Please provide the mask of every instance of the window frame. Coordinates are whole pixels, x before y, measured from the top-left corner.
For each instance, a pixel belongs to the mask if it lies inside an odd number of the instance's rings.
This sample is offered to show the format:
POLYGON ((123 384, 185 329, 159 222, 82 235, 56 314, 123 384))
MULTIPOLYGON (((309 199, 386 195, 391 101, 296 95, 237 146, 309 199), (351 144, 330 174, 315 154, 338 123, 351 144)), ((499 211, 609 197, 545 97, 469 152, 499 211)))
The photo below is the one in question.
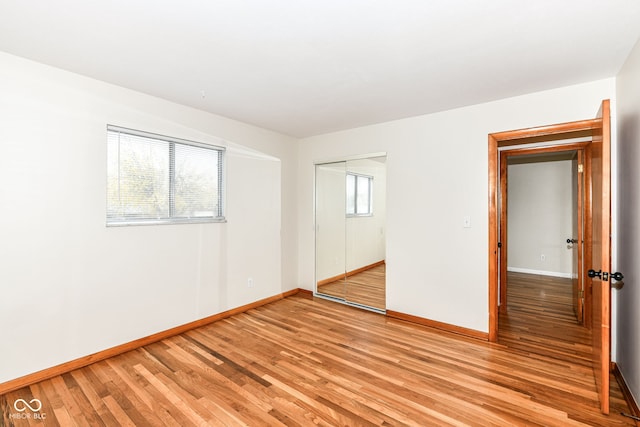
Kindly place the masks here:
POLYGON ((349 213, 349 192, 347 187, 346 189, 345 206, 346 218, 357 217, 368 217, 373 216, 373 188, 374 176, 352 172, 346 172, 345 181, 345 188, 349 176, 354 176, 354 192, 353 213, 349 213), (368 180, 368 192, 367 196, 368 206, 367 212, 363 213, 358 213, 358 178, 364 178, 368 180))
MULTIPOLYGON (((165 218, 144 218, 110 217, 108 212, 109 204, 108 199, 106 205, 106 223, 108 227, 148 225, 211 223, 226 223, 225 211, 226 167, 226 147, 198 142, 114 125, 107 125, 107 141, 109 141, 109 132, 115 132, 132 136, 167 142, 169 154, 169 166, 168 194, 169 216, 165 218), (218 191, 217 198, 217 211, 214 216, 197 217, 177 217, 175 211, 176 185, 176 164, 176 144, 191 147, 200 148, 217 152, 218 159, 217 164, 218 191)), ((106 188, 108 198, 109 183, 107 178, 106 188)), ((118 159, 118 165, 121 166, 121 159, 118 159)), ((109 156, 107 152, 107 162, 109 162, 109 156)), ((107 142, 107 151, 109 146, 107 142)))

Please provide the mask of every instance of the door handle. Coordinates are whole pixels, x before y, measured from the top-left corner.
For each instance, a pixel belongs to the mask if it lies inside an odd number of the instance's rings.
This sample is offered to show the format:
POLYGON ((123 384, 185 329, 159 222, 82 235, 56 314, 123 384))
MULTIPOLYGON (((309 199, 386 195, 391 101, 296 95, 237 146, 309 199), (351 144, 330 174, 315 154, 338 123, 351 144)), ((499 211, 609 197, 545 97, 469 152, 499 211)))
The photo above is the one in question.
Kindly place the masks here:
POLYGON ((592 269, 588 270, 588 277, 592 278, 596 277, 601 278, 602 271, 600 270, 596 271, 592 269))
POLYGON ((573 244, 578 242, 578 240, 576 239, 568 238, 566 241, 567 244, 573 244))
POLYGON ((621 281, 624 277, 622 273, 618 272, 611 274, 611 278, 612 280, 621 281))
POLYGON ((619 290, 624 286, 624 282, 622 280, 624 277, 622 273, 620 272, 616 272, 611 274, 611 286, 616 289, 619 290), (613 282, 615 279, 615 283, 613 282))
POLYGON ((613 273, 603 272, 600 270, 596 271, 591 269, 587 273, 588 277, 593 278, 597 277, 603 281, 611 280, 612 282, 611 286, 616 289, 620 289, 624 286, 624 282, 621 280, 625 278, 621 272, 617 272, 613 273))

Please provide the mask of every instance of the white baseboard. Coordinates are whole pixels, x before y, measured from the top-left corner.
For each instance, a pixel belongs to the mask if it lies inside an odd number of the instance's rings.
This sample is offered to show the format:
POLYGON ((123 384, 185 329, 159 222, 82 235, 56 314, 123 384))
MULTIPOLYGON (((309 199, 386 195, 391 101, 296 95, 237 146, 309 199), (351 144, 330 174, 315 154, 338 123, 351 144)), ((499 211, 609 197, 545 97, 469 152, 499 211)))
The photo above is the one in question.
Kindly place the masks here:
POLYGON ((572 279, 572 274, 570 273, 557 272, 537 270, 529 269, 514 267, 507 267, 507 271, 512 272, 539 275, 556 277, 572 279))

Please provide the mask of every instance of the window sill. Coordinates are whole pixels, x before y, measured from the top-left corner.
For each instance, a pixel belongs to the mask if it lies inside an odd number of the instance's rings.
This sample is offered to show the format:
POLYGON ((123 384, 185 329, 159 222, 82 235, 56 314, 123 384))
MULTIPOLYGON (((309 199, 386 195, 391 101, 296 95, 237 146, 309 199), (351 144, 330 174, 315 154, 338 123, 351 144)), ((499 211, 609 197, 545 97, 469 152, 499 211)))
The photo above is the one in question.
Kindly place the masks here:
POLYGON ((113 220, 105 222, 107 227, 115 227, 138 226, 165 225, 190 224, 219 223, 225 223, 227 222, 226 218, 187 218, 183 219, 169 219, 147 220, 113 220))

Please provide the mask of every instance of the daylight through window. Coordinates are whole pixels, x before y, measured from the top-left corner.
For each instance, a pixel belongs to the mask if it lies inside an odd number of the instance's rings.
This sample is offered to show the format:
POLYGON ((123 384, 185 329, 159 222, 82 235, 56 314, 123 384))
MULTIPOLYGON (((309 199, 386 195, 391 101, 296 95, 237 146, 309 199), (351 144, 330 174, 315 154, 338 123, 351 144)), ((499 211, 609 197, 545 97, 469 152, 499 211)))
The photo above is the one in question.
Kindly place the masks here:
POLYGON ((346 214, 349 216, 363 216, 372 215, 372 191, 373 177, 369 176, 350 173, 347 173, 346 178, 346 214))
POLYGON ((107 174, 107 225, 119 225, 163 223, 206 222, 218 222, 224 220, 223 207, 223 162, 224 148, 217 147, 108 125, 107 132, 108 161, 107 174))

